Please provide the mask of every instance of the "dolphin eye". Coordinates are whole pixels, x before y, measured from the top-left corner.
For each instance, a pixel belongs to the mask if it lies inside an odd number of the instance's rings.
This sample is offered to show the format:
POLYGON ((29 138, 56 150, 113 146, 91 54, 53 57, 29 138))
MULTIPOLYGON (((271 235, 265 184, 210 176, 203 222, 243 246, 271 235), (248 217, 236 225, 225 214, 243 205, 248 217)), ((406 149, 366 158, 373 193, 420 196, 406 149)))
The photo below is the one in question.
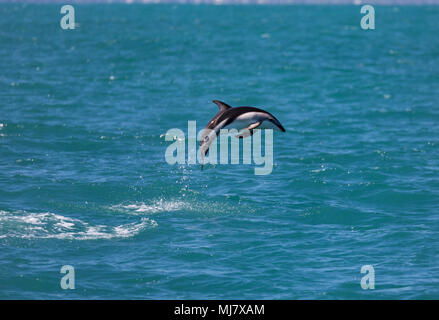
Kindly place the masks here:
POLYGON ((204 142, 206 142, 210 139, 209 138, 207 135, 204 139, 204 142))

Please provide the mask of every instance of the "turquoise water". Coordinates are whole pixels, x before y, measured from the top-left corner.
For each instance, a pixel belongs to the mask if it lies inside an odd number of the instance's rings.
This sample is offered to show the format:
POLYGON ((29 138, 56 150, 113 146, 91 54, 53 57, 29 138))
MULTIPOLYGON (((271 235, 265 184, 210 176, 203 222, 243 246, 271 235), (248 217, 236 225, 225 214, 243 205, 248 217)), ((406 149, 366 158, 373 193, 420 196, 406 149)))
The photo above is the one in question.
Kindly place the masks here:
POLYGON ((76 30, 61 30, 59 5, 4 5, 0 9, 0 298, 49 299, 61 298, 190 299, 430 299, 439 297, 439 7, 376 7, 376 30, 360 29, 360 6, 288 6, 76 5, 76 30), (200 130, 218 110, 212 101, 217 98, 235 106, 250 105, 267 109, 281 121, 287 132, 274 132, 274 172, 265 176, 254 175, 254 165, 208 165, 202 172, 199 165, 168 165, 164 158, 166 148, 171 144, 163 136, 171 127, 186 131, 188 120, 196 121, 200 130), (375 290, 363 290, 360 285, 362 265, 372 265, 375 270, 375 290), (75 290, 61 290, 62 265, 75 267, 75 290))

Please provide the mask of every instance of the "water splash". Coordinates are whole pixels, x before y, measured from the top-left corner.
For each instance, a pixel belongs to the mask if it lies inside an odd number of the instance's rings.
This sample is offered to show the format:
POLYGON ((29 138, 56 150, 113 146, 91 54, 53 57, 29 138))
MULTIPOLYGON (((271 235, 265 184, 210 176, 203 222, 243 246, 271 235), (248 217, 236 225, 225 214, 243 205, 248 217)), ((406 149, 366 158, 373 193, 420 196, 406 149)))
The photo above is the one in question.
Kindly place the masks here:
POLYGON ((168 212, 181 210, 189 208, 189 204, 185 202, 177 200, 175 201, 168 201, 161 199, 148 203, 141 202, 128 204, 121 204, 115 205, 110 207, 111 210, 120 211, 135 215, 138 214, 143 214, 148 213, 153 214, 161 212, 168 212))
POLYGON ((240 200, 233 197, 227 197, 226 202, 223 197, 219 201, 201 199, 195 195, 184 194, 177 198, 167 199, 162 198, 144 202, 124 203, 110 206, 109 209, 118 212, 133 215, 144 215, 171 212, 178 212, 182 211, 203 214, 225 214, 249 212, 254 212, 254 208, 252 208, 246 204, 242 204, 240 200))

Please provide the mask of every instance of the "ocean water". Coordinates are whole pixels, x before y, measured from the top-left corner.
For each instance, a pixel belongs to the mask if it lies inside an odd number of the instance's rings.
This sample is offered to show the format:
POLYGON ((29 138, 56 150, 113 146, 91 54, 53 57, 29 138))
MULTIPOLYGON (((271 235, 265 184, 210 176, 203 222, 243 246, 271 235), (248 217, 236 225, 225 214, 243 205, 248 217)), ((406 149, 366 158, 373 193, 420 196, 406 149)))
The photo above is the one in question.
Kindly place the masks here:
POLYGON ((439 26, 439 6, 375 6, 376 30, 361 30, 360 6, 75 5, 76 30, 60 29, 60 5, 0 4, 0 299, 14 299, 430 299, 439 298, 439 26), (171 127, 187 131, 187 121, 196 121, 200 130, 217 111, 212 99, 220 99, 234 106, 247 105, 262 107, 274 114, 288 131, 274 133, 274 168, 270 175, 254 175, 255 165, 213 165, 167 164, 164 153, 170 144, 163 136, 171 127), (75 270, 75 290, 62 290, 60 268, 70 264, 75 270), (375 289, 363 290, 360 284, 364 264, 374 267, 375 289))

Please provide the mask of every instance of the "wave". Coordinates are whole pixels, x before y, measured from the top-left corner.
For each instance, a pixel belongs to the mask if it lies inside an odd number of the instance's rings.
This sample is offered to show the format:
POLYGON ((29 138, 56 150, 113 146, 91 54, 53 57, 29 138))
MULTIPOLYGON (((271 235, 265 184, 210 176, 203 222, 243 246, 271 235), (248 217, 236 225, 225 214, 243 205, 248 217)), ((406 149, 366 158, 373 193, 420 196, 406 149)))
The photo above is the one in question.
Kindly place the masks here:
POLYGON ((85 240, 122 238, 133 237, 149 227, 156 227, 157 223, 153 220, 148 218, 142 217, 140 222, 130 223, 116 226, 98 225, 91 225, 84 221, 48 212, 37 213, 22 211, 9 212, 0 210, 0 239, 5 238, 40 239, 52 239, 85 240))

